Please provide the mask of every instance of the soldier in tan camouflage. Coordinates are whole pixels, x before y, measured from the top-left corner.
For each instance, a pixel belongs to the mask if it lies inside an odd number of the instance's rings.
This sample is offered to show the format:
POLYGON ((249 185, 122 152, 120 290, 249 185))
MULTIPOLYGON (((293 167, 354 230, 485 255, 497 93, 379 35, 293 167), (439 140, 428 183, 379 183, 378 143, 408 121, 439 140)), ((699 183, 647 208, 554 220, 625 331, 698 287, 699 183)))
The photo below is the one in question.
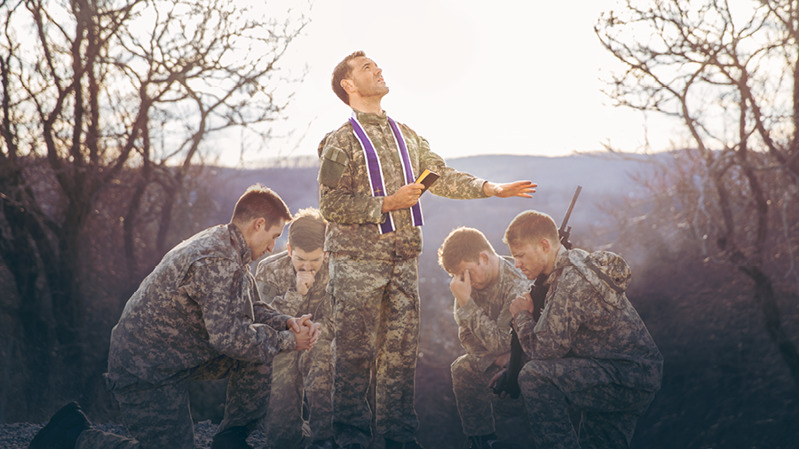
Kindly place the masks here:
POLYGON ((529 294, 515 298, 510 307, 521 345, 531 360, 524 365, 518 379, 527 410, 535 448, 629 448, 638 417, 645 412, 661 385, 663 358, 645 325, 625 295, 631 276, 629 266, 620 256, 606 251, 588 252, 578 249, 568 250, 560 244, 557 227, 551 217, 533 210, 518 214, 507 228, 504 239, 516 261, 516 266, 531 280, 542 274, 548 275, 545 284, 549 286, 544 308, 537 323, 533 322, 533 305, 529 294), (578 432, 570 421, 569 405, 582 412, 578 432))
POLYGON ((332 395, 333 377, 331 345, 334 332, 332 318, 332 299, 326 291, 329 275, 324 246, 326 223, 318 209, 301 209, 289 225, 287 250, 264 259, 258 265, 255 278, 262 299, 280 312, 289 315, 311 314, 314 320, 322 324, 318 344, 310 351, 280 353, 274 357, 272 377, 272 392, 265 422, 266 432, 271 447, 278 449, 303 448, 306 442, 303 435, 303 398, 308 404, 307 434, 311 441, 310 449, 330 449, 334 447, 332 425, 332 395))
POLYGON ((513 299, 529 291, 531 284, 522 273, 515 268, 512 259, 500 257, 482 232, 473 228, 461 227, 450 232, 437 252, 439 265, 452 276, 450 288, 455 299, 454 316, 458 326, 458 337, 466 353, 455 360, 451 366, 453 390, 464 433, 468 438, 468 449, 489 449, 490 442, 496 440, 493 400, 494 396, 489 387, 489 380, 508 364, 509 357, 511 316, 510 304, 513 299))
POLYGON ((419 299, 417 281, 417 258, 421 250, 421 209, 417 203, 424 186, 414 180, 425 168, 441 176, 430 189, 433 194, 451 198, 530 197, 536 185, 527 180, 497 185, 447 167, 443 159, 431 151, 427 142, 408 127, 389 118, 379 103, 388 90, 379 67, 362 52, 355 52, 340 62, 333 71, 332 89, 353 111, 353 117, 337 130, 330 133, 320 145, 320 210, 329 223, 329 232, 325 245, 330 257, 330 280, 328 288, 334 299, 336 332, 334 347, 334 427, 337 443, 343 447, 364 448, 370 443, 372 414, 366 398, 372 378, 375 386, 375 428, 385 439, 386 449, 420 447, 414 438, 418 423, 414 405, 414 380, 419 332, 419 299), (377 369, 370 373, 373 361, 377 369))
POLYGON ((185 449, 194 448, 193 424, 189 409, 189 381, 228 377, 225 414, 211 445, 212 449, 250 448, 245 439, 265 413, 270 391, 272 359, 279 352, 311 349, 318 339, 318 324, 311 322, 308 315, 298 318, 281 314, 260 300, 249 264, 271 250, 284 225, 291 217, 287 207, 275 192, 260 186, 252 186, 238 199, 230 223, 209 228, 184 241, 167 253, 128 301, 117 325, 112 329, 108 362, 107 384, 118 402, 124 422, 132 439, 99 431, 91 426, 77 404, 71 403, 60 410, 31 442, 31 449, 63 448, 94 449, 102 448, 185 449))

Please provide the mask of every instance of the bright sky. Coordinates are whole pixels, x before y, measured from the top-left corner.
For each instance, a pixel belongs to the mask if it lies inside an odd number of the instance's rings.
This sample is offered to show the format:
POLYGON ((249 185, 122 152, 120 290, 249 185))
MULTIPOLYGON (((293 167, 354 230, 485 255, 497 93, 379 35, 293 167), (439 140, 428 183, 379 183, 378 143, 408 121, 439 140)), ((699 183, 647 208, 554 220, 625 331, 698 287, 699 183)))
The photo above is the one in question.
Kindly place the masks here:
POLYGON ((325 133, 340 126, 350 115, 350 109, 334 95, 329 85, 334 65, 350 52, 361 49, 381 67, 390 92, 381 102, 388 114, 428 139, 434 152, 446 158, 483 154, 522 154, 556 156, 579 151, 601 150, 603 142, 625 151, 640 151, 646 144, 646 125, 652 150, 666 149, 675 130, 661 118, 611 106, 598 78, 616 63, 601 46, 592 28, 601 11, 613 7, 614 0, 579 0, 571 2, 520 2, 516 0, 406 0, 400 3, 374 0, 316 0, 304 35, 293 42, 282 64, 295 70, 307 65, 308 73, 289 110, 289 128, 305 130, 303 139, 293 136, 297 146, 278 144, 263 151, 261 157, 315 155, 318 143, 325 133))

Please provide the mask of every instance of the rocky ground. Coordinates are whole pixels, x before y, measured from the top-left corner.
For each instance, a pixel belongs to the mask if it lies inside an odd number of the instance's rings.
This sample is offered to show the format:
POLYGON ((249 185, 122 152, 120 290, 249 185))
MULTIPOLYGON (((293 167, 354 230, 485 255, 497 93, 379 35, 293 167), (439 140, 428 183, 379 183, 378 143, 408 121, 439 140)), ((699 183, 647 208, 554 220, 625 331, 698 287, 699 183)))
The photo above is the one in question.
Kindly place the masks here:
MULTIPOLYGON (((43 424, 19 423, 12 424, 0 424, 0 448, 5 449, 27 449, 36 432, 42 428, 43 424)), ((206 449, 210 448, 211 440, 217 429, 217 425, 207 421, 203 421, 195 424, 195 440, 197 449, 206 449)), ((266 448, 266 441, 261 433, 256 431, 249 437, 248 442, 256 448, 266 448)), ((102 430, 118 434, 125 434, 125 429, 121 426, 110 424, 96 426, 102 430)))

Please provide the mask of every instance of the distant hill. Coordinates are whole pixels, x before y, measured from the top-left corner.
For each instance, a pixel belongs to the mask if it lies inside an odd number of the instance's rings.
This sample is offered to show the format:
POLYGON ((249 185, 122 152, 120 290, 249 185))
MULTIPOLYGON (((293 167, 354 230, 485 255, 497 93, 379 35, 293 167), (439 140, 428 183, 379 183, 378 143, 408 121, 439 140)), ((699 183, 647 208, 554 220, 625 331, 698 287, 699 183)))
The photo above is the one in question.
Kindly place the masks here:
MULTIPOLYGON (((591 226, 600 226, 608 219, 601 208, 630 197, 642 196, 642 188, 633 180, 632 175, 645 176, 653 171, 653 161, 668 158, 666 154, 655 157, 629 154, 593 153, 558 157, 500 155, 454 158, 447 161, 449 166, 495 182, 506 182, 528 178, 539 184, 538 190, 533 199, 491 199, 475 201, 460 201, 441 198, 427 193, 422 201, 425 219, 424 231, 426 252, 433 254, 450 230, 459 226, 474 226, 484 231, 498 250, 505 251, 500 238, 507 224, 520 210, 535 209, 550 214, 558 223, 562 220, 576 187, 582 184, 583 190, 570 221, 575 230, 587 231, 591 226)), ((304 159, 282 161, 278 166, 253 169, 207 168, 208 175, 215 179, 213 196, 225 214, 217 219, 223 223, 229 219, 229 207, 247 186, 258 183, 268 186, 280 194, 293 212, 304 207, 318 207, 317 160, 304 159)), ((574 238, 579 240, 579 232, 575 232, 574 238)))

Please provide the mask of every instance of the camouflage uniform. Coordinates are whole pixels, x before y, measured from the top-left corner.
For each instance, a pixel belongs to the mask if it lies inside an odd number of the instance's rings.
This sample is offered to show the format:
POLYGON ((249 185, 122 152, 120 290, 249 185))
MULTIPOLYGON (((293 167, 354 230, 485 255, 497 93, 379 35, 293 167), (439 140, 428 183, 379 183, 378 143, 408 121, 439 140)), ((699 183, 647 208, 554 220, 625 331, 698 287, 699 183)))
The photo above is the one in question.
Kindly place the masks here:
POLYGON ((323 324, 318 342, 312 350, 278 354, 273 361, 272 390, 266 420, 266 433, 271 446, 277 448, 301 447, 303 439, 303 422, 302 413, 303 395, 307 399, 310 413, 308 421, 311 441, 332 439, 332 397, 333 375, 331 345, 334 332, 332 318, 332 299, 326 291, 329 275, 327 263, 323 263, 316 275, 313 285, 305 296, 296 291, 296 273, 288 252, 284 251, 261 261, 256 272, 257 286, 263 300, 282 313, 294 316, 310 313, 313 320, 323 324))
MULTIPOLYGON (((412 226, 409 209, 392 211, 396 231, 380 235, 377 224, 387 219, 381 211, 383 198, 372 196, 363 151, 348 122, 328 136, 320 147, 320 210, 329 223, 325 247, 330 255, 330 282, 327 286, 334 299, 336 331, 334 346, 335 372, 334 385, 334 425, 339 445, 357 442, 366 446, 369 440, 371 413, 366 399, 370 381, 370 365, 376 361, 375 386, 375 424, 377 432, 394 441, 413 441, 418 422, 413 404, 414 382, 419 331, 419 305, 417 261, 422 245, 420 228, 412 226)), ((442 176, 430 189, 435 195, 463 199, 484 197, 482 180, 446 167, 444 160, 430 151, 428 143, 405 125, 399 124, 407 146, 414 174, 418 175, 426 167, 442 176)), ((387 194, 393 193, 405 184, 395 141, 385 115, 355 112, 380 157, 387 194)))
POLYGON ((456 299, 454 306, 454 315, 459 328, 459 340, 467 352, 452 363, 451 368, 453 389, 464 432, 468 436, 493 434, 495 430, 492 401, 494 396, 488 385, 489 381, 502 367, 493 364, 496 358, 509 351, 511 315, 509 310, 510 302, 515 298, 529 291, 531 282, 507 259, 500 257, 500 266, 497 281, 482 290, 473 289, 471 299, 460 308, 456 299))
POLYGON ((591 254, 579 249, 569 250, 561 248, 546 283, 550 285, 546 304, 538 323, 534 323, 529 312, 521 312, 516 318, 520 341, 525 351, 531 358, 519 374, 519 382, 527 409, 534 441, 539 448, 628 448, 638 418, 648 407, 661 384, 663 359, 646 327, 624 293, 630 281, 630 268, 622 258, 610 252, 599 251, 591 254), (582 411, 579 438, 569 419, 568 403, 582 411))
POLYGON ((265 414, 270 388, 272 358, 280 351, 292 351, 296 346, 294 335, 286 327, 289 316, 280 314, 266 304, 259 301, 254 279, 249 270, 251 253, 241 232, 234 224, 213 227, 199 233, 172 249, 143 281, 126 305, 119 321, 111 333, 107 379, 109 387, 118 401, 128 431, 139 443, 92 429, 82 432, 76 448, 194 448, 193 425, 189 411, 188 381, 229 377, 224 418, 219 427, 219 431, 235 426, 252 426, 265 414))

